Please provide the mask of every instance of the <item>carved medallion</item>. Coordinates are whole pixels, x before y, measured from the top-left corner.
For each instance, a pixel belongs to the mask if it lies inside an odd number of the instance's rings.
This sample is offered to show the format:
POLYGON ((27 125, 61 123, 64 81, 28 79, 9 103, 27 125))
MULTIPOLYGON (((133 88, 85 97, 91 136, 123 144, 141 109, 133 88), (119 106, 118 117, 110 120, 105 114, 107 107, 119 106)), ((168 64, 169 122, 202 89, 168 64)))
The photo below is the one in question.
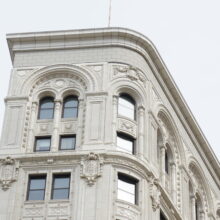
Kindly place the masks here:
POLYGON ((15 160, 10 157, 7 157, 1 161, 0 174, 1 172, 0 181, 1 185, 3 190, 5 190, 9 189, 12 183, 17 180, 18 170, 18 166, 16 164, 15 160))
POLYGON ((85 157, 81 160, 81 177, 86 179, 87 183, 91 186, 95 183, 97 178, 101 176, 103 160, 100 159, 99 155, 96 154, 92 152, 87 156, 85 157))

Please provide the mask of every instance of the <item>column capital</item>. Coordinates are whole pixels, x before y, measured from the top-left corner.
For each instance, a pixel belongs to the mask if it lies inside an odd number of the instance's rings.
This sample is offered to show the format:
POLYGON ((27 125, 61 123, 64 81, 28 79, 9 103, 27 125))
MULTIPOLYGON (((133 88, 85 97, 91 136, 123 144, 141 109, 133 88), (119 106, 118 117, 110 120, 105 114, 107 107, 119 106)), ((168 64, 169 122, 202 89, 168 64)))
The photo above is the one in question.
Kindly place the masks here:
POLYGON ((55 105, 57 103, 61 104, 62 102, 62 100, 60 99, 55 99, 54 101, 55 105))
POLYGON ((117 95, 113 95, 113 104, 116 105, 118 104, 118 100, 119 96, 117 95))
POLYGON ((138 108, 139 113, 140 112, 143 111, 144 112, 145 111, 145 107, 143 105, 139 105, 138 108))

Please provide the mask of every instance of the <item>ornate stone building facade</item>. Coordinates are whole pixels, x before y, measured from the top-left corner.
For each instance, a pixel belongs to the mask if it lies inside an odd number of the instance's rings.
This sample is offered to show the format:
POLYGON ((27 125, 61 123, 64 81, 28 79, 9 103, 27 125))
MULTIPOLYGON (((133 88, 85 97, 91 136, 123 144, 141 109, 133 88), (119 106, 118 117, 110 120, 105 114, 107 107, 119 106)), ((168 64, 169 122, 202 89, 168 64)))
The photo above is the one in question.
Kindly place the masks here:
POLYGON ((0 220, 160 220, 215 220, 220 219, 220 168, 219 163, 192 115, 156 49, 150 40, 135 31, 119 28, 96 29, 31 33, 9 34, 7 38, 13 65, 8 95, 5 99, 6 109, 0 148, 0 220))

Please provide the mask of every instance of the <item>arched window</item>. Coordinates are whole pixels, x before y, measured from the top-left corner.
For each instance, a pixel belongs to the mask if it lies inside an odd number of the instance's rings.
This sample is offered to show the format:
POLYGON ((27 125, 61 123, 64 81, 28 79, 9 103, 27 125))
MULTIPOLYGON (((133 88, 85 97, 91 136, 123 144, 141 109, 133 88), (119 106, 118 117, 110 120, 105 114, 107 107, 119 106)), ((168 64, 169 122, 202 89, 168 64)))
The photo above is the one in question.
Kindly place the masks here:
POLYGON ((167 151, 165 151, 165 170, 168 175, 169 173, 169 156, 167 151))
POLYGON ((78 115, 78 98, 75 96, 68 96, 64 99, 63 108, 63 112, 62 117, 65 118, 76 118, 78 115))
POLYGON ((133 120, 135 120, 136 109, 134 108, 136 108, 134 99, 130 96, 128 94, 122 93, 121 95, 120 93, 118 104, 118 114, 129 118, 133 120))
POLYGON ((46 97, 40 100, 39 110, 39 113, 38 118, 41 119, 52 119, 54 115, 54 98, 52 97, 46 97))

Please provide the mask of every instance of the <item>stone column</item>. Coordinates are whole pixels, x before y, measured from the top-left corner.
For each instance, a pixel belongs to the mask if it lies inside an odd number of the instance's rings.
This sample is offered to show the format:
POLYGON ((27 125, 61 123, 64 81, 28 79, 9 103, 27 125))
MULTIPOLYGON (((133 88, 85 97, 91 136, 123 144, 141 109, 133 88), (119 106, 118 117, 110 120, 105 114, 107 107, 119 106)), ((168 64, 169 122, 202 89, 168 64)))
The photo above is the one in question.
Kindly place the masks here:
POLYGON ((172 177, 171 182, 171 192, 174 204, 176 204, 176 165, 174 162, 170 164, 171 172, 171 179, 172 177))
POLYGON ((138 147, 137 153, 140 158, 143 159, 144 149, 144 116, 145 110, 144 106, 139 106, 138 109, 138 144, 137 149, 138 147))
POLYGON ((113 146, 117 147, 116 146, 116 138, 117 134, 116 136, 117 128, 117 124, 118 108, 118 96, 114 95, 112 101, 112 110, 113 108, 112 115, 113 113, 112 118, 112 140, 113 146))
POLYGON ((29 132, 28 136, 27 149, 28 152, 32 152, 34 148, 34 127, 36 123, 37 113, 37 108, 38 104, 37 102, 33 102, 31 108, 31 115, 29 127, 29 132))
POLYGON ((205 220, 205 213, 202 209, 202 211, 200 211, 199 215, 199 219, 201 220, 205 220))
POLYGON ((54 112, 54 122, 53 133, 52 140, 51 151, 56 151, 58 150, 59 140, 59 124, 61 117, 61 100, 56 100, 58 99, 54 100, 55 105, 54 112))
POLYGON ((79 102, 78 105, 78 121, 77 126, 78 128, 76 132, 76 148, 78 148, 78 149, 82 147, 83 143, 84 139, 83 141, 83 129, 85 129, 84 126, 84 122, 83 124, 84 120, 83 118, 84 116, 84 99, 79 99, 78 102, 79 102))
POLYGON ((190 197, 191 207, 191 220, 196 220, 196 199, 195 195, 193 195, 190 197))
POLYGON ((160 155, 161 169, 161 181, 163 186, 165 187, 166 176, 165 169, 165 155, 166 147, 164 143, 160 148, 160 155))

